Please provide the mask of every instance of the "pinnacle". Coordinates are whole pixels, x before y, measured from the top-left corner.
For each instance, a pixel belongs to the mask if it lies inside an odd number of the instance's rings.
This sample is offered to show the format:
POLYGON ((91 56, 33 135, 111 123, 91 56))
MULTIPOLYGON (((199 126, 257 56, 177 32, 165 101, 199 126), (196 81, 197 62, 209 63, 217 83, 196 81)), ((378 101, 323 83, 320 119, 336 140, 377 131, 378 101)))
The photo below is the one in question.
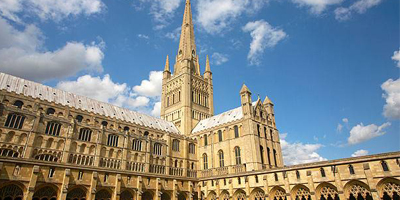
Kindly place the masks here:
POLYGON ((248 87, 244 84, 243 83, 242 89, 241 87, 240 93, 251 93, 248 87))

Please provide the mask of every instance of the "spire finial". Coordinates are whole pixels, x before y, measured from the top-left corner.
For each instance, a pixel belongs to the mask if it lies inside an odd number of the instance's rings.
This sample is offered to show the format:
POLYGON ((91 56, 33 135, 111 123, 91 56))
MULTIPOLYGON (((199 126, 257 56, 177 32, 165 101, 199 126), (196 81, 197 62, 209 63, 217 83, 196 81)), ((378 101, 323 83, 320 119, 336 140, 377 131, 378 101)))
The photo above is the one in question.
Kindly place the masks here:
POLYGON ((206 59, 206 67, 205 72, 211 72, 210 65, 209 57, 207 54, 206 59))
POLYGON ((165 67, 164 71, 170 72, 169 58, 169 57, 167 54, 166 60, 165 67))
POLYGON ((182 25, 181 30, 180 41, 179 45, 178 54, 179 59, 190 59, 195 58, 196 54, 197 54, 196 50, 194 32, 194 28, 192 20, 192 13, 190 0, 186 0, 185 8, 182 25))

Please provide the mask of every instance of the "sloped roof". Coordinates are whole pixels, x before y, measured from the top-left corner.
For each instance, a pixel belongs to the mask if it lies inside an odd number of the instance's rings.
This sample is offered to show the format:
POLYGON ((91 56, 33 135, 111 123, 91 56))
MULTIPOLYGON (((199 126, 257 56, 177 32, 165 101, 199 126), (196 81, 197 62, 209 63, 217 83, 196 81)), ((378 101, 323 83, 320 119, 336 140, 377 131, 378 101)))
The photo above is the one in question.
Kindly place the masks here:
MULTIPOLYGON (((242 107, 241 106, 236 108, 214 116, 200 121, 192 131, 192 134, 194 134, 202 131, 208 129, 215 127, 235 121, 242 119, 243 117, 242 107)), ((255 105, 256 107, 257 101, 256 101, 252 103, 253 109, 255 105)))
POLYGON ((3 90, 26 96, 51 102, 93 113, 107 117, 114 118, 130 123, 133 123, 150 128, 172 133, 180 134, 180 133, 173 123, 141 113, 102 102, 61 90, 57 89, 34 82, 13 76, 4 73, 0 73, 0 90, 3 90))

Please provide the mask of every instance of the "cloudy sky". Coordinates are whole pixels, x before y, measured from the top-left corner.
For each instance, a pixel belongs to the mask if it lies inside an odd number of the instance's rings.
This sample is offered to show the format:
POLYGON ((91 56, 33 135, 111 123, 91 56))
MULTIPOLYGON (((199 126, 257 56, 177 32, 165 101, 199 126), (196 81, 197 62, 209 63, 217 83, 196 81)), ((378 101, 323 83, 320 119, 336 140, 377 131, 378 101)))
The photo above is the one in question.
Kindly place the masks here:
MULTIPOLYGON (((214 81, 214 103, 216 114, 240 106, 239 90, 244 82, 249 87, 255 100, 259 94, 262 99, 267 95, 275 104, 276 121, 280 132, 286 165, 395 151, 400 149, 400 80, 399 1, 395 0, 192 0, 197 45, 203 71, 206 55, 210 55, 214 81)), ((32 80, 142 112, 157 116, 160 109, 161 80, 166 56, 173 62, 176 55, 184 5, 183 0, 67 0, 63 1, 3 0, 0 4, 0 71, 32 80)))

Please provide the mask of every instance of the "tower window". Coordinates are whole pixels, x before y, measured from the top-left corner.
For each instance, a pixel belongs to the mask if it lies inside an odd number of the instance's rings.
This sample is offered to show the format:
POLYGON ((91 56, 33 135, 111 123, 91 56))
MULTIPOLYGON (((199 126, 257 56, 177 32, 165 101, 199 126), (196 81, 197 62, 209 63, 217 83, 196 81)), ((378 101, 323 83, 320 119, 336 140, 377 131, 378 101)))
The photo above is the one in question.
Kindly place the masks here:
POLYGON ((296 170, 296 175, 297 179, 300 179, 300 175, 299 171, 296 170))
POLYGON ((203 167, 204 169, 208 169, 208 159, 207 154, 203 154, 203 167))
POLYGON ((48 108, 46 112, 47 115, 53 115, 55 113, 55 109, 51 108, 48 108))
POLYGON ((19 100, 16 100, 13 105, 20 109, 22 108, 23 104, 23 102, 19 100))
POLYGON ((179 147, 180 141, 176 139, 173 140, 172 149, 174 151, 179 151, 179 147))
POLYGON ((49 170, 49 172, 48 177, 51 178, 53 177, 55 172, 55 168, 53 167, 52 166, 49 170))
POLYGON ((325 170, 322 168, 320 168, 321 177, 326 177, 325 170))
POLYGON ((206 133, 204 136, 204 146, 207 146, 208 144, 208 138, 206 133))
POLYGON ((18 114, 14 113, 12 113, 8 115, 4 126, 10 128, 18 129, 22 129, 23 124, 25 119, 25 116, 18 114))
POLYGON ((189 145, 189 153, 191 154, 195 154, 195 144, 191 143, 189 145))
POLYGON ((56 122, 48 122, 46 127, 45 134, 49 135, 58 136, 59 136, 60 132, 61 124, 56 122))
POLYGON ((275 165, 277 168, 277 153, 275 149, 273 150, 274 158, 275 165))
POLYGON ((349 165, 349 173, 353 175, 354 173, 355 175, 354 167, 351 165, 349 165))
POLYGON ((273 130, 271 128, 270 133, 271 141, 274 141, 273 134, 273 130))
POLYGON ((222 137, 222 131, 220 130, 219 129, 218 134, 219 142, 222 142, 223 138, 222 137))
POLYGON ((118 145, 118 137, 119 139, 118 135, 111 134, 107 136, 109 137, 108 138, 107 145, 110 146, 117 147, 118 145))
POLYGON ((76 119, 78 122, 82 122, 83 118, 81 115, 77 115, 76 118, 76 119))
POLYGON ((219 156, 219 161, 220 167, 224 167, 224 154, 222 150, 219 150, 218 154, 219 156))
POLYGON ((235 124, 234 129, 235 138, 238 138, 239 136, 239 130, 238 125, 237 127, 235 124))
POLYGON ((234 148, 236 161, 236 165, 242 164, 241 163, 241 156, 240 152, 241 154, 240 150, 240 146, 239 148, 238 146, 234 148))
POLYGON ((257 132, 259 138, 260 136, 260 126, 261 125, 257 124, 257 132))
POLYGON ((386 161, 381 161, 381 164, 383 171, 389 171, 389 168, 386 161))
POLYGON ((264 150, 263 146, 260 145, 260 153, 261 159, 261 163, 264 164, 264 150))
POLYGON ((279 181, 279 179, 277 173, 274 173, 274 175, 275 181, 279 181))
POLYGON ((78 174, 78 180, 82 180, 83 178, 83 171, 79 171, 78 174))
POLYGON ((257 184, 259 181, 258 177, 259 176, 255 175, 255 180, 257 184))
POLYGON ((80 130, 78 139, 84 141, 90 141, 91 139, 92 130, 87 128, 81 128, 80 130))

